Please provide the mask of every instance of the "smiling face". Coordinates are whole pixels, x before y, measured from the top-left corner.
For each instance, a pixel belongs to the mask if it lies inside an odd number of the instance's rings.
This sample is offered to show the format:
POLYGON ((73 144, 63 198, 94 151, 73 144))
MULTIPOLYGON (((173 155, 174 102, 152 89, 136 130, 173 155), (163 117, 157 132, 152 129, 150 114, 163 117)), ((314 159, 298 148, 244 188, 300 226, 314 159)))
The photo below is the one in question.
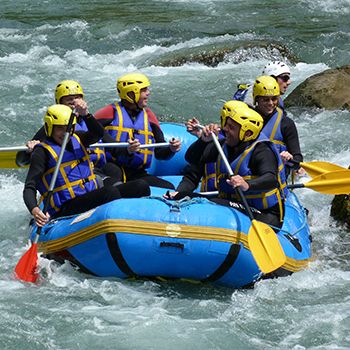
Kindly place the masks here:
POLYGON ((140 109, 142 109, 146 107, 148 103, 148 98, 150 94, 150 89, 147 87, 140 90, 140 96, 139 100, 137 104, 140 109))
POLYGON ((256 107, 258 112, 264 117, 269 115, 272 114, 278 105, 279 100, 279 96, 260 96, 256 97, 256 107))
POLYGON ((240 142, 239 134, 240 134, 241 125, 236 122, 230 118, 226 118, 226 123, 223 129, 225 133, 226 141, 225 141, 228 146, 233 147, 237 146, 240 142))
POLYGON ((54 125, 53 128, 51 137, 53 138, 53 139, 58 145, 62 145, 66 131, 67 131, 67 125, 54 125))
MULTIPOLYGON (((126 100, 124 100, 127 105, 132 109, 138 109, 136 108, 142 109, 147 107, 148 102, 148 98, 150 94, 150 89, 147 87, 140 89, 140 95, 139 99, 137 103, 131 103, 126 100)), ((134 92, 130 92, 126 95, 133 101, 135 101, 135 94, 134 92)))

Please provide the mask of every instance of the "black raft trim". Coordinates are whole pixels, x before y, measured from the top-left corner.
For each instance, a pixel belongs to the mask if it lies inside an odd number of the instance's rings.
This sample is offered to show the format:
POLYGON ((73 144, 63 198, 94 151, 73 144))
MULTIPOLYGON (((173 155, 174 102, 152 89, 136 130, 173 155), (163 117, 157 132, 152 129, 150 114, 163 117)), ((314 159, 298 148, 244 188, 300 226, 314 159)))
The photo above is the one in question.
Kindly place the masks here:
POLYGON ((63 250, 63 251, 47 254, 44 255, 44 257, 51 260, 55 260, 57 262, 63 265, 65 261, 69 261, 72 266, 78 268, 80 272, 91 275, 96 276, 98 276, 97 275, 87 268, 79 261, 68 251, 67 250, 63 250))
POLYGON ((127 263, 123 256, 119 246, 117 238, 115 233, 107 233, 106 235, 106 239, 109 250, 112 257, 114 261, 120 270, 125 274, 130 277, 135 277, 137 276, 132 270, 127 263))
POLYGON ((225 259, 221 265, 219 266, 217 270, 208 277, 207 278, 202 280, 202 282, 213 282, 221 278, 233 265, 236 260, 241 248, 241 245, 236 244, 232 244, 228 253, 225 259))

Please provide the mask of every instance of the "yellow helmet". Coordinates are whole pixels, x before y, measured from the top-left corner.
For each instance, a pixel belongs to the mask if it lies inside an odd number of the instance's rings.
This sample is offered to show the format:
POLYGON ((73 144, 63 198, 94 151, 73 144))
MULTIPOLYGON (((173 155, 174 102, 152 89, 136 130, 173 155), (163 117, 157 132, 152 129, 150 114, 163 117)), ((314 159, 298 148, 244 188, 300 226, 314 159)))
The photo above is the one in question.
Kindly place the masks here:
MULTIPOLYGON (((53 126, 56 125, 68 125, 72 112, 71 108, 65 105, 57 104, 56 105, 52 105, 48 107, 47 111, 44 117, 44 125, 45 131, 47 136, 52 136, 53 126)), ((76 123, 76 119, 74 116, 73 123, 73 127, 76 123)))
POLYGON ((82 97, 84 97, 84 93, 82 88, 81 86, 78 82, 71 80, 63 80, 56 86, 55 93, 55 100, 57 104, 59 104, 62 97, 72 95, 82 95, 82 97))
POLYGON ((118 93, 121 99, 124 99, 133 104, 138 102, 140 97, 140 90, 150 86, 150 82, 148 78, 144 74, 138 73, 131 73, 124 75, 117 80, 117 87, 118 93), (135 98, 133 101, 128 95, 129 92, 134 92, 135 98))
POLYGON ((256 79, 256 80, 253 87, 253 93, 254 105, 256 101, 256 97, 261 96, 279 96, 280 94, 280 90, 279 85, 276 80, 276 79, 270 76, 261 76, 257 78, 256 79))
POLYGON ((244 142, 256 139, 258 136, 263 126, 263 119, 260 114, 255 111, 243 102, 231 100, 226 102, 223 107, 221 113, 222 127, 224 127, 228 118, 230 118, 241 126, 239 137, 240 141, 244 141, 244 142), (253 135, 245 136, 246 131, 251 131, 253 135), (239 104, 236 102, 241 102, 239 104))
POLYGON ((222 130, 226 123, 227 117, 229 117, 231 113, 232 113, 238 109, 243 108, 249 108, 247 104, 241 101, 235 100, 230 100, 225 103, 221 111, 221 129, 222 127, 222 130))

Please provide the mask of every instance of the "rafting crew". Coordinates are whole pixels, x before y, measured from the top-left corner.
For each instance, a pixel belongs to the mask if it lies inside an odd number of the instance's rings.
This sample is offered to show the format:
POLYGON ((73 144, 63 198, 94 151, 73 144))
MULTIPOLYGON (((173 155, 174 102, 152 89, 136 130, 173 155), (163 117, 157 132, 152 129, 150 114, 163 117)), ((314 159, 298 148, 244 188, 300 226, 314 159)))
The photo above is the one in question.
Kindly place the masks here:
POLYGON ((163 160, 167 160, 173 157, 175 153, 179 151, 181 147, 181 140, 173 138, 169 142, 169 146, 164 148, 149 148, 139 149, 142 144, 152 144, 165 142, 164 136, 159 123, 154 113, 147 106, 150 93, 150 81, 146 75, 139 73, 131 73, 121 76, 117 81, 117 90, 120 98, 120 102, 115 102, 106 106, 95 113, 95 117, 104 127, 106 132, 103 141, 107 143, 116 142, 129 142, 128 148, 114 148, 108 149, 109 162, 118 166, 120 170, 116 180, 123 182, 138 179, 142 179, 152 186, 174 189, 174 186, 170 182, 153 175, 148 174, 146 169, 150 167, 153 156, 157 159, 163 160))
MULTIPOLYGON (((281 227, 283 222, 284 208, 284 201, 288 193, 282 159, 273 144, 261 131, 263 127, 263 118, 255 111, 243 102, 231 100, 225 103, 221 112, 221 128, 226 136, 219 141, 235 175, 229 178, 227 170, 212 139, 212 132, 218 134, 220 127, 216 124, 209 124, 203 128, 199 139, 192 144, 187 151, 185 157, 192 167, 193 173, 193 178, 199 173, 198 169, 203 169, 206 163, 215 163, 218 189, 218 197, 210 199, 218 204, 230 206, 240 210, 245 209, 236 205, 242 201, 235 191, 235 187, 240 187, 244 193, 256 219, 276 227, 281 227)), ((175 199, 182 198, 184 194, 180 192, 175 195, 175 199)), ((194 193, 194 197, 199 196, 194 193)))
MULTIPOLYGON (((275 145, 285 165, 286 178, 290 175, 291 170, 295 170, 297 175, 301 175, 305 174, 304 170, 300 167, 299 163, 303 161, 297 129, 293 120, 288 117, 284 109, 279 106, 283 103, 281 96, 287 89, 290 83, 290 79, 284 78, 284 74, 290 76, 290 70, 288 66, 282 62, 272 62, 265 66, 263 71, 270 74, 267 76, 262 76, 257 78, 251 88, 251 93, 244 96, 251 99, 249 107, 253 108, 263 117, 264 121, 263 132, 275 145), (293 163, 289 162, 293 159, 293 163)), ((208 192, 217 191, 217 182, 215 168, 215 163, 206 163, 200 167, 196 164, 192 164, 187 167, 184 177, 174 192, 169 192, 169 198, 182 198, 186 192, 191 192, 196 189, 201 178, 201 191, 208 192)), ((198 128, 199 122, 197 118, 192 118, 186 123, 187 131, 199 138, 203 130, 198 128)), ((219 139, 224 137, 224 131, 220 130, 218 135, 219 139)))
POLYGON ((96 142, 103 137, 104 129, 89 112, 86 103, 74 103, 76 113, 83 119, 88 131, 79 130, 75 131, 76 118, 74 118, 72 131, 65 149, 47 212, 45 215, 40 208, 40 204, 48 194, 50 181, 53 175, 59 156, 69 120, 73 110, 65 105, 57 104, 49 107, 44 117, 44 128, 46 136, 45 140, 35 145, 32 153, 30 167, 25 182, 23 194, 24 201, 38 226, 42 226, 47 223, 50 218, 71 215, 81 213, 113 200, 121 198, 138 197, 150 195, 150 190, 148 184, 141 180, 134 181, 124 184, 99 188, 87 148, 91 144, 96 142), (38 190, 42 196, 38 204, 36 195, 38 190))
MULTIPOLYGON (((279 107, 284 109, 284 103, 282 97, 286 92, 291 83, 291 72, 289 67, 286 63, 279 61, 272 61, 265 66, 262 71, 262 76, 270 76, 274 78, 278 84, 280 89, 279 107)), ((239 84, 238 89, 234 94, 232 100, 239 100, 244 102, 250 106, 254 107, 253 88, 254 83, 250 84, 239 84)))

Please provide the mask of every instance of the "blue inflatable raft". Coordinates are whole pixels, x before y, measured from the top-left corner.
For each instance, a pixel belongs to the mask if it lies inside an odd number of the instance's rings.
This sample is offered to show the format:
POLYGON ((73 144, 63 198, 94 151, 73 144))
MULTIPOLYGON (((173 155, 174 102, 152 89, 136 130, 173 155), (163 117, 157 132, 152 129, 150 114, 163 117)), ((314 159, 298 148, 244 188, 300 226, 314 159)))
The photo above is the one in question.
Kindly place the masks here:
MULTIPOLYGON (((231 287, 238 288, 249 286, 263 276, 252 255, 248 245, 248 234, 251 222, 245 214, 235 209, 216 204, 204 198, 186 199, 179 201, 171 201, 161 198, 166 189, 152 188, 152 196, 145 198, 116 200, 79 215, 53 220, 43 228, 38 247, 47 257, 62 262, 66 259, 80 268, 83 272, 102 277, 113 277, 124 278, 135 277, 179 279, 186 279, 216 283, 231 287)), ((291 192, 285 206, 285 216, 283 228, 276 234, 287 257, 285 264, 269 276, 280 276, 290 274, 306 267, 311 257, 311 239, 305 211, 295 195, 291 192)), ((180 172, 185 163, 179 154, 175 160, 176 172, 171 165, 174 161, 152 164, 151 171, 156 174, 169 175, 180 172)), ((180 136, 184 143, 183 152, 193 140, 186 132, 184 127, 174 124, 164 123, 162 127, 167 137, 180 136)), ((170 181, 178 182, 181 176, 167 176, 170 181)), ((37 231, 34 226, 32 236, 37 231)))

